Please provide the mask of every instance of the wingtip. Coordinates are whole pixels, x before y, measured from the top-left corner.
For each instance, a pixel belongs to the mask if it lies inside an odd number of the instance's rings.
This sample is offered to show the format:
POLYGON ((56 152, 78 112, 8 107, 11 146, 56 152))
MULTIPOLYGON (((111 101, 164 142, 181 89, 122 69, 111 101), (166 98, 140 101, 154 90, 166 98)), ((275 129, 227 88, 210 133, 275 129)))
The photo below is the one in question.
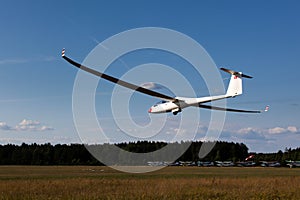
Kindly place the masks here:
POLYGON ((65 55, 65 48, 63 48, 62 51, 62 57, 66 56, 65 55))
POLYGON ((268 105, 266 106, 264 111, 267 112, 269 111, 270 106, 268 105))

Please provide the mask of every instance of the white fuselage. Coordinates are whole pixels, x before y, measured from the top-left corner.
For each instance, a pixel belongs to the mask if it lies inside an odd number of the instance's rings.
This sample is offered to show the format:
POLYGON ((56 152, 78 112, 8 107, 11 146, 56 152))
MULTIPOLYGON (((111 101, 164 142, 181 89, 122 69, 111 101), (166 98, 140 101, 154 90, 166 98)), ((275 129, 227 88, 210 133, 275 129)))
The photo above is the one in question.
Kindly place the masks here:
POLYGON ((175 101, 163 101, 151 107, 148 111, 150 113, 156 113, 173 112, 175 115, 183 109, 190 106, 197 106, 202 103, 205 103, 222 99, 234 97, 242 94, 242 78, 241 80, 242 73, 237 74, 239 75, 232 75, 229 84, 226 94, 223 95, 211 96, 196 98, 176 97, 175 96, 175 101))
POLYGON ((196 98, 176 97, 175 99, 179 100, 177 101, 163 101, 152 106, 148 111, 150 113, 159 113, 172 112, 174 113, 179 112, 183 109, 190 106, 194 106, 199 104, 200 103, 204 103, 222 99, 231 97, 233 96, 225 95, 219 95, 217 96, 212 96, 196 98))

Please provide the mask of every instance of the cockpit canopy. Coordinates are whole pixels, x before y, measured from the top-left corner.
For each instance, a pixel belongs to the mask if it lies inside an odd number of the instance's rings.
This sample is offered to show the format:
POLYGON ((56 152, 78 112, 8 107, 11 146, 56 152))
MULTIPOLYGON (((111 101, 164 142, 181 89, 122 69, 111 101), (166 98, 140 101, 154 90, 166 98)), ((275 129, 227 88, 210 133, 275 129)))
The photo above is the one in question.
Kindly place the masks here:
POLYGON ((152 107, 155 107, 160 104, 166 103, 168 101, 162 100, 158 102, 152 107))

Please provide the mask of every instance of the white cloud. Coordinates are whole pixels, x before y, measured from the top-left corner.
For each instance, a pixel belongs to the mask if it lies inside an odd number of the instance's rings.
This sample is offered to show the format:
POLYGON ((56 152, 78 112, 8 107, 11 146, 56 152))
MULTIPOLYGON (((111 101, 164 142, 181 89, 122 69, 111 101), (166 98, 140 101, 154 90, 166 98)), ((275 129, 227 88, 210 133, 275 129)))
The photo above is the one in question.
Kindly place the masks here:
POLYGON ((35 120, 31 120, 23 119, 19 124, 13 127, 6 124, 8 123, 4 122, 0 122, 0 130, 11 131, 46 131, 53 130, 55 129, 49 126, 43 125, 42 126, 40 122, 35 120))
POLYGON ((41 123, 39 122, 34 120, 30 120, 24 119, 18 124, 21 126, 31 126, 38 125, 41 123))
POLYGON ((186 134, 187 132, 187 130, 185 129, 181 129, 183 128, 179 129, 181 128, 174 128, 173 130, 177 135, 181 135, 182 136, 186 134))
POLYGON ((297 133, 298 131, 297 127, 293 126, 289 126, 287 129, 288 131, 293 133, 297 133))
POLYGON ((266 131, 267 133, 272 134, 280 134, 288 131, 284 128, 280 127, 273 127, 275 128, 271 128, 266 131))
POLYGON ((238 135, 243 139, 252 140, 265 140, 267 139, 261 130, 253 128, 243 128, 245 129, 241 129, 238 131, 238 135))
POLYGON ((256 132, 262 133, 260 132, 262 131, 256 128, 248 127, 247 128, 243 128, 238 130, 237 133, 242 134, 242 135, 245 134, 256 132))
POLYGON ((0 129, 3 130, 11 130, 11 127, 6 124, 6 122, 0 122, 0 129))
POLYGON ((140 86, 147 89, 163 89, 163 86, 159 84, 152 82, 146 82, 148 83, 144 83, 140 86))
POLYGON ((297 133, 298 131, 297 127, 293 126, 288 126, 287 128, 277 127, 268 129, 267 132, 267 133, 271 134, 275 134, 290 133, 297 133))
POLYGON ((42 131, 54 130, 55 129, 49 126, 42 126, 42 128, 41 126, 39 130, 42 131))
POLYGON ((264 134, 268 134, 272 135, 275 134, 292 133, 298 133, 298 131, 297 127, 293 126, 288 126, 287 128, 281 127, 277 127, 265 129, 256 128, 250 127, 240 129, 236 132, 239 134, 257 133, 264 134))

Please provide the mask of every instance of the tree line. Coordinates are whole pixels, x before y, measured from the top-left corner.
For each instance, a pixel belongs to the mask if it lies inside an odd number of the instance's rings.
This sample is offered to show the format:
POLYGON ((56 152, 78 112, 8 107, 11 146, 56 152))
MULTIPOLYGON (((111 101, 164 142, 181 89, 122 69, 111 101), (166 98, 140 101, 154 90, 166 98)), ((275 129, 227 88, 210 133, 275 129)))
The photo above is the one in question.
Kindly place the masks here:
POLYGON ((258 162, 259 161, 277 161, 281 163, 282 164, 287 163, 285 162, 290 160, 295 161, 300 161, 300 147, 299 147, 295 149, 287 148, 285 148, 284 152, 280 150, 276 153, 261 153, 255 154, 254 161, 258 162))
MULTIPOLYGON (((199 150, 204 143, 200 141, 190 142, 178 142, 172 143, 143 141, 138 141, 136 142, 114 144, 85 145, 81 144, 59 144, 53 145, 49 143, 43 144, 26 144, 16 145, 12 144, 0 145, 0 165, 104 165, 102 163, 93 157, 87 149, 86 146, 96 148, 104 152, 106 151, 108 156, 113 156, 118 157, 118 151, 110 154, 109 150, 111 146, 116 146, 128 152, 141 153, 153 152, 162 148, 168 145, 173 149, 179 149, 184 147, 188 147, 185 151, 176 161, 227 161, 229 160, 234 162, 243 161, 249 156, 248 148, 244 143, 222 142, 216 142, 216 144, 208 142, 205 142, 206 145, 214 145, 213 149, 202 159, 199 158, 199 150)), ((257 162, 261 160, 270 161, 278 161, 282 163, 286 160, 300 160, 300 148, 295 149, 287 149, 283 152, 279 151, 276 153, 266 154, 260 153, 255 155, 253 159, 257 162)), ((143 163, 131 163, 134 164, 146 164, 148 160, 144 160, 143 163)))

